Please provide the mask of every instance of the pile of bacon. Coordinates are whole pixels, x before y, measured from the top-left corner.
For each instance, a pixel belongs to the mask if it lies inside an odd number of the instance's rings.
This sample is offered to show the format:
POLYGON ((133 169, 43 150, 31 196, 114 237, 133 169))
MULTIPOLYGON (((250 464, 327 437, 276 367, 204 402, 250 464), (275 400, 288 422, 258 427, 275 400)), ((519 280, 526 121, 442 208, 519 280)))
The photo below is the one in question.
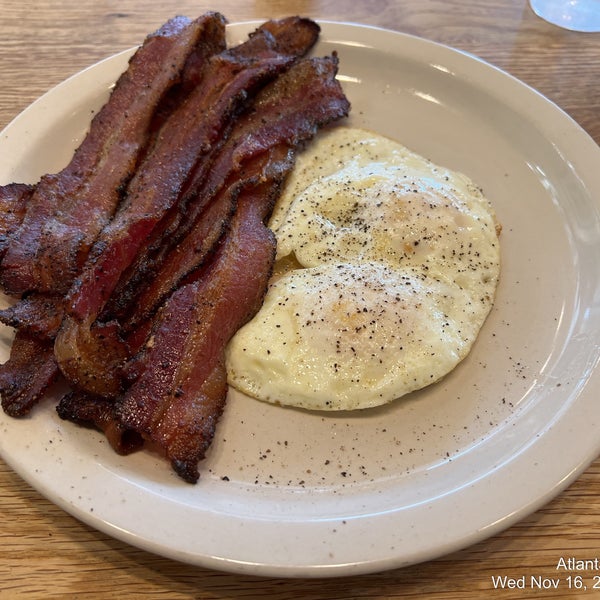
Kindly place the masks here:
POLYGON ((226 48, 224 16, 209 12, 195 20, 177 16, 147 38, 134 55, 68 165, 60 173, 44 175, 36 185, 16 183, 0 186, 0 285, 16 301, 0 313, 0 321, 17 329, 9 359, 0 369, 2 408, 11 416, 25 416, 56 381, 66 381, 69 391, 57 403, 61 418, 101 429, 117 452, 126 454, 146 445, 163 453, 179 476, 192 484, 199 478, 198 463, 205 457, 228 394, 223 350, 234 333, 256 313, 262 303, 274 260, 275 239, 265 224, 299 148, 322 127, 347 115, 350 107, 336 78, 338 56, 307 57, 319 37, 319 25, 308 19, 294 17, 266 22, 238 46, 226 48))

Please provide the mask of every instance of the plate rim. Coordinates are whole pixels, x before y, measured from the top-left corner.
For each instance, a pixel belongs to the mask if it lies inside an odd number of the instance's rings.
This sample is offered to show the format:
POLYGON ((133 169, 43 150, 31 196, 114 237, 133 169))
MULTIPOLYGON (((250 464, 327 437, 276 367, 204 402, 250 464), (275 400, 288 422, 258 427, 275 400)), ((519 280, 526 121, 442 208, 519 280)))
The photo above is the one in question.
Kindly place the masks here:
MULTIPOLYGON (((52 490, 46 489, 32 473, 23 472, 13 457, 2 457, 23 479, 64 510, 95 528, 128 543, 165 556, 193 564, 239 573, 265 574, 272 576, 311 577, 336 576, 372 572, 412 564, 440 556, 459 549, 493 535, 527 516, 545 504, 569 485, 581 474, 600 452, 600 442, 597 442, 585 461, 581 460, 549 490, 533 499, 519 511, 514 511, 486 527, 470 531, 459 539, 455 538, 440 544, 436 552, 425 550, 409 559, 391 555, 383 559, 352 564, 300 565, 253 564, 247 561, 226 560, 217 556, 200 556, 190 555, 175 548, 166 548, 137 535, 125 531, 117 525, 73 504, 67 497, 58 497, 52 490)), ((449 53, 459 61, 464 60, 472 61, 485 71, 492 69, 496 76, 509 78, 517 88, 527 90, 526 94, 534 94, 539 105, 559 114, 569 122, 567 129, 575 130, 574 137, 588 140, 586 144, 592 143, 596 154, 600 157, 600 149, 588 133, 569 115, 533 88, 508 73, 472 54, 421 37, 376 26, 342 21, 316 20, 322 27, 322 36, 328 37, 328 29, 381 32, 387 35, 399 36, 412 43, 432 48, 437 52, 449 53)), ((69 82, 75 81, 85 73, 134 51, 129 48, 104 59, 71 76, 41 96, 7 125, 0 137, 39 102, 48 100, 60 88, 69 82)), ((229 28, 238 28, 243 31, 263 21, 252 20, 229 24, 229 28)), ((589 381, 593 378, 597 388, 599 380, 597 365, 594 365, 589 381)), ((561 422, 551 424, 555 431, 561 428, 561 422)), ((570 138, 566 143, 573 143, 570 138)))

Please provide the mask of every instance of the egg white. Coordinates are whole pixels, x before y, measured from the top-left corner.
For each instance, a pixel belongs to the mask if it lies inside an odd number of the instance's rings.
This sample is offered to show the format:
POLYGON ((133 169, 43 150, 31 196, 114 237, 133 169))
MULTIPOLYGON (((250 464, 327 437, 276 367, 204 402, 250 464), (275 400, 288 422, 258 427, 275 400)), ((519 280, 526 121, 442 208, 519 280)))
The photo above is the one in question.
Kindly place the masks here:
POLYGON ((441 379, 468 354, 492 306, 500 271, 500 257, 495 215, 488 200, 467 176, 439 167, 390 139, 362 130, 338 127, 318 138, 301 156, 269 223, 278 240, 278 266, 263 305, 256 317, 236 334, 227 349, 228 383, 246 394, 269 402, 320 410, 348 410, 381 405, 441 379))

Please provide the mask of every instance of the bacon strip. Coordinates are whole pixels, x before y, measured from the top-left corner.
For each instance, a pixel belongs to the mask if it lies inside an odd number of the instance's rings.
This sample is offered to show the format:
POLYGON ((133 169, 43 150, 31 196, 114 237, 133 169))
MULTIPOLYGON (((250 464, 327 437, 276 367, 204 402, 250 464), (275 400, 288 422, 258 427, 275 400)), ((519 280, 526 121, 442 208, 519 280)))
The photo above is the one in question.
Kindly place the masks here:
POLYGON ((320 32, 320 27, 316 22, 310 19, 297 16, 293 16, 275 20, 268 20, 259 27, 259 31, 269 33, 273 36, 275 43, 275 51, 291 55, 302 56, 316 43, 320 32))
POLYGON ((34 293, 21 299, 13 305, 5 309, 0 310, 0 322, 30 335, 39 337, 48 340, 53 340, 62 322, 64 313, 63 308, 63 295, 34 293))
MULTIPOLYGON (((20 227, 2 239, 0 248, 7 251, 0 275, 10 278, 9 261, 16 260, 25 270, 18 266, 13 274, 39 275, 53 287, 51 281, 56 275, 62 284, 70 282, 70 273, 53 273, 44 266, 44 260, 30 259, 44 253, 53 266, 63 265, 73 257, 66 242, 92 238, 102 221, 94 210, 87 211, 85 199, 95 205, 101 197, 116 200, 126 158, 130 168, 135 155, 143 152, 157 125, 198 81, 207 58, 223 49, 225 44, 225 19, 217 13, 208 13, 193 21, 181 16, 171 20, 149 37, 132 58, 126 72, 120 77, 108 102, 93 120, 89 132, 67 167, 57 175, 47 175, 35 186, 12 184, 0 188, 3 203, 17 206, 12 221, 6 218, 7 226, 19 221, 20 227), (59 243, 45 234, 45 229, 61 236, 64 229, 43 222, 56 217, 72 224, 74 229, 59 243), (86 223, 92 227, 82 233, 86 223), (177 70, 184 70, 181 78, 177 70)), ((62 294, 34 292, 0 313, 1 321, 19 330, 8 362, 0 368, 0 391, 8 412, 24 414, 37 402, 50 382, 58 376, 59 371, 53 352, 53 340, 63 319, 64 301, 62 294), (37 353, 43 360, 43 365, 32 359, 37 353)), ((80 244, 79 254, 84 255, 80 244)))
POLYGON ((224 45, 224 18, 211 12, 192 22, 184 17, 174 18, 146 39, 142 47, 134 54, 127 69, 119 79, 108 101, 92 122, 89 132, 69 163, 60 173, 42 177, 29 201, 26 215, 20 227, 11 240, 3 260, 0 281, 8 292, 15 295, 31 290, 58 292, 66 292, 77 274, 92 242, 112 215, 120 200, 120 189, 133 172, 139 155, 147 143, 152 118, 162 98, 177 82, 187 59, 205 32, 214 37, 203 46, 213 52, 224 45))
MULTIPOLYGON (((168 256, 160 271, 150 284, 135 301, 136 310, 127 320, 121 323, 123 331, 127 336, 127 343, 130 353, 135 354, 143 347, 152 329, 154 312, 175 289, 178 285, 188 283, 198 278, 201 268, 206 266, 213 256, 219 241, 228 229, 240 195, 256 194, 255 187, 260 185, 266 194, 271 189, 271 197, 264 196, 263 203, 265 208, 270 214, 270 205, 274 203, 276 194, 285 177, 293 166, 293 154, 285 147, 265 154, 254 168, 245 170, 246 177, 225 189, 210 205, 190 233, 168 256)), ((82 411, 86 416, 89 412, 88 405, 94 402, 83 394, 79 394, 83 404, 82 411)), ((72 399, 69 403, 71 415, 78 415, 76 404, 72 399)), ((115 384, 115 388, 119 386, 123 373, 119 371, 112 374, 119 379, 115 384)), ((105 378, 110 377, 111 373, 106 373, 105 378)))
MULTIPOLYGON (((245 43, 198 62, 199 52, 189 56, 178 76, 155 105, 133 162, 118 183, 117 204, 91 246, 86 242, 76 261, 68 248, 62 263, 72 262, 67 297, 63 287, 52 287, 52 270, 42 282, 13 307, 0 312, 0 319, 19 328, 10 360, 0 368, 0 390, 5 411, 16 416, 26 414, 56 377, 63 373, 75 389, 60 400, 57 410, 61 418, 102 429, 115 451, 128 454, 148 442, 164 452, 176 473, 191 484, 199 478, 198 464, 208 450, 227 397, 225 347, 236 331, 259 311, 275 258, 275 238, 265 224, 285 178, 293 166, 296 150, 321 127, 348 114, 349 104, 336 80, 337 56, 298 61, 316 41, 320 28, 309 19, 292 18, 264 23, 245 43)), ((33 200, 45 184, 54 195, 62 185, 70 218, 75 220, 78 208, 68 204, 76 191, 94 189, 88 180, 62 179, 62 173, 43 178, 30 196, 33 200)), ((98 137, 98 162, 79 148, 72 162, 83 159, 81 172, 87 178, 111 154, 124 157, 98 137)), ((21 218, 24 224, 30 214, 28 209, 21 218)))
POLYGON ((260 180, 264 181, 270 178, 268 171, 288 172, 292 165, 291 150, 312 137, 320 126, 347 113, 349 107, 346 99, 341 94, 332 74, 337 68, 337 58, 331 57, 299 61, 276 80, 261 90, 251 110, 238 119, 228 140, 213 162, 206 182, 185 212, 172 215, 168 227, 170 243, 163 243, 151 256, 148 247, 137 258, 132 277, 117 288, 108 315, 120 318, 129 310, 128 330, 150 315, 167 293, 190 272, 202 263, 218 232, 222 229, 228 206, 232 206, 237 188, 260 180), (208 225, 214 219, 213 211, 221 217, 213 227, 208 225))
POLYGON ((197 281, 179 288, 169 299, 162 310, 160 320, 144 352, 136 361, 135 368, 140 375, 128 391, 117 403, 117 415, 124 426, 139 432, 163 449, 176 472, 186 481, 194 482, 199 478, 198 462, 204 455, 213 437, 215 427, 224 407, 227 391, 227 380, 224 362, 224 349, 231 336, 260 308, 275 255, 275 238, 264 225, 264 198, 269 199, 269 192, 260 191, 257 195, 247 195, 241 200, 233 220, 230 232, 204 276, 197 281))
POLYGON ((272 53, 256 58, 240 57, 239 49, 213 57, 203 81, 169 118, 159 133, 154 147, 129 184, 126 200, 113 219, 103 230, 91 253, 85 268, 69 294, 67 313, 55 342, 55 354, 62 372, 76 388, 102 395, 114 395, 120 391, 113 385, 116 379, 105 375, 113 372, 127 356, 127 349, 118 345, 117 339, 111 339, 109 352, 105 335, 97 335, 92 327, 123 274, 157 224, 179 200, 192 173, 206 170, 209 165, 210 150, 220 141, 230 125, 232 117, 238 114, 247 100, 262 86, 289 66, 295 57, 272 53))
MULTIPOLYGON (((30 227, 29 234, 21 232, 30 241, 39 235, 35 265, 27 265, 37 273, 42 272, 52 291, 28 293, 19 303, 5 311, 0 311, 0 322, 48 338, 54 338, 62 321, 64 310, 64 295, 89 250, 89 244, 111 215, 122 194, 122 187, 134 162, 139 162, 152 145, 157 131, 174 109, 202 79, 209 57, 223 50, 225 43, 224 17, 217 13, 208 13, 194 22, 181 18, 170 21, 147 41, 131 60, 129 69, 121 76, 111 97, 91 126, 89 134, 70 164, 58 177, 75 186, 77 177, 83 179, 71 197, 65 189, 60 205, 55 207, 55 214, 44 224, 35 220, 40 210, 52 209, 49 205, 40 204, 49 195, 43 181, 39 183, 40 191, 23 227, 30 227), (108 135, 112 120, 128 100, 132 101, 126 121, 111 137, 105 140, 104 157, 100 160, 97 171, 90 173, 88 180, 79 173, 71 173, 71 168, 90 138, 108 135), (172 60, 172 68, 177 69, 185 58, 181 74, 164 69, 156 75, 159 65, 153 62, 163 56, 172 60), (143 88, 139 97, 134 97, 137 87, 143 88), (73 255, 71 242, 79 247, 73 255), (101 126, 107 131, 97 132, 101 126)), ((16 242, 10 251, 18 254, 20 246, 16 242)), ((36 186, 29 186, 29 196, 33 195, 36 186)))
MULTIPOLYGON (((81 391, 69 392, 62 398, 57 407, 57 412, 61 418, 80 424, 94 427, 104 432, 113 449, 120 454, 127 454, 141 447, 144 439, 138 431, 131 428, 121 420, 118 414, 121 404, 106 398, 96 396, 81 391)), ((269 183, 261 184, 260 188, 246 189, 242 195, 241 202, 245 207, 237 218, 239 224, 246 228, 250 223, 242 224, 246 212, 254 215, 254 219, 264 221, 270 210, 281 181, 275 179, 269 183)), ((214 428, 224 402, 223 391, 227 386, 222 372, 215 372, 206 386, 206 390, 219 390, 219 399, 209 407, 205 407, 207 411, 219 411, 216 415, 211 415, 207 412, 207 418, 214 428)), ((129 377, 138 377, 143 370, 155 368, 140 356, 154 345, 151 341, 149 346, 141 350, 142 354, 129 364, 129 377)), ((221 255, 220 262, 206 268, 209 274, 221 269, 226 259, 221 255)), ((207 448, 214 433, 209 424, 206 429, 204 447, 207 448)), ((269 255, 267 263, 260 266, 270 272, 269 264, 273 263, 274 247, 269 255)), ((170 300, 171 311, 181 307, 180 300, 170 300)), ((200 283, 198 278, 194 284, 187 286, 189 291, 198 290, 200 283)), ((189 330, 185 326, 179 330, 181 334, 188 335, 194 328, 193 323, 189 330)), ((265 239, 272 245, 271 233, 265 230, 265 239)), ((169 309, 165 308, 161 314, 161 319, 156 323, 162 324, 162 318, 169 309)), ((231 239, 225 244, 234 244, 235 240, 231 239)), ((224 253, 225 249, 221 247, 220 254, 224 253)), ((148 337, 143 333, 144 342, 148 337)), ((163 362, 166 356, 162 353, 163 362)), ((248 314, 248 320, 253 315, 248 314)), ((171 359, 176 360, 171 354, 171 359)))
MULTIPOLYGON (((168 93, 160 102, 153 116, 149 134, 152 140, 156 139, 157 131, 175 109, 202 81, 206 67, 206 58, 224 46, 223 18, 219 15, 209 14, 196 22, 204 24, 206 30, 200 43, 191 54, 187 57, 181 81, 169 88, 168 93)), ((62 321, 64 305, 61 297, 53 294, 34 293, 25 298, 14 306, 0 312, 0 320, 30 335, 51 339, 55 336, 62 321)), ((319 26, 307 20, 292 18, 283 20, 276 26, 276 36, 267 31, 268 24, 260 28, 249 42, 231 50, 228 54, 244 59, 259 51, 264 55, 276 47, 292 56, 303 53, 315 42, 319 26), (288 36, 286 42, 279 42, 276 38, 292 28, 305 34, 300 44, 288 36)), ((11 368, 5 372, 6 377, 11 374, 10 388, 12 397, 20 385, 24 385, 32 379, 28 369, 30 363, 27 359, 27 354, 19 356, 23 346, 16 343, 12 350, 11 368), (23 373, 18 373, 17 364, 22 369, 23 373)), ((6 186, 1 190, 13 193, 24 191, 18 183, 13 186, 6 186)), ((54 377, 56 366, 53 360, 48 361, 48 369, 52 368, 54 377)), ((121 347, 113 341, 113 348, 115 353, 119 354, 121 347)), ((24 403, 30 408, 34 400, 42 394, 32 395, 32 402, 24 403)), ((106 339, 110 339, 109 331, 105 327, 102 331, 106 339)), ((28 388, 24 388, 21 393, 25 397, 29 397, 28 388)), ((29 196, 33 191, 33 186, 28 186, 29 196)), ((89 135, 94 135, 94 124, 89 135)), ((116 97, 114 93, 109 103, 116 97)), ((146 148, 153 144, 149 141, 146 148)), ((181 25, 183 21, 176 20, 181 25)))
POLYGON ((176 246, 163 256, 157 268, 148 279, 146 285, 139 285, 127 293, 115 296, 115 302, 112 309, 121 308, 120 313, 112 313, 121 323, 124 334, 128 334, 153 315, 165 299, 189 276, 204 265, 210 258, 222 236, 226 232, 236 207, 238 196, 243 190, 263 182, 276 181, 281 182, 293 166, 293 153, 285 146, 262 154, 258 160, 250 161, 243 170, 243 176, 232 177, 232 182, 225 186, 221 190, 196 219, 191 229, 179 242, 176 246))

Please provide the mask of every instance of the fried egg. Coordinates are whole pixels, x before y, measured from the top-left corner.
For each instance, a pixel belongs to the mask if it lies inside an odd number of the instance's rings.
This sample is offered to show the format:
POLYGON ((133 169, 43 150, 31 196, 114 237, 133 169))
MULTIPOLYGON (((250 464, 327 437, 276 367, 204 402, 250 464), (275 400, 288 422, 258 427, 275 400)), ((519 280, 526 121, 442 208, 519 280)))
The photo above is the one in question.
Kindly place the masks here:
POLYGON ((467 176, 436 165, 394 141, 361 129, 338 127, 321 136, 299 156, 298 164, 274 211, 270 224, 277 238, 277 264, 261 310, 234 337, 227 348, 228 383, 245 394, 269 402, 317 410, 352 410, 382 405, 437 381, 453 370, 470 351, 493 304, 500 271, 500 257, 496 219, 490 202, 467 176))

